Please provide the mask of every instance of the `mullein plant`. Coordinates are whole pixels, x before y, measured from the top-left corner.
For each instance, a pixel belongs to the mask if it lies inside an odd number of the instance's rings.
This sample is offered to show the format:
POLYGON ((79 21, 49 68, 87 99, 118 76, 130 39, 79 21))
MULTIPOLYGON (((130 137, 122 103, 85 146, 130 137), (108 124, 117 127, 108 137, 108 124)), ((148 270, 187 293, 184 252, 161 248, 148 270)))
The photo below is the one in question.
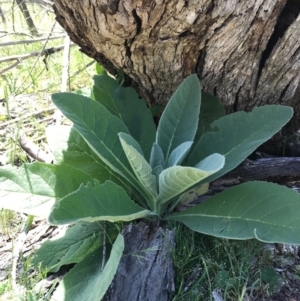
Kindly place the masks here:
POLYGON ((216 98, 202 91, 196 74, 188 76, 172 96, 163 112, 156 128, 151 112, 132 88, 125 88, 115 79, 103 73, 94 77, 94 86, 90 97, 69 93, 53 93, 52 100, 61 112, 74 123, 72 127, 53 127, 48 130, 48 140, 55 156, 55 164, 34 163, 26 164, 19 168, 3 166, 0 170, 0 207, 46 217, 52 225, 73 224, 58 239, 45 242, 33 258, 33 263, 55 272, 63 265, 72 263, 77 265, 64 277, 53 296, 53 300, 82 300, 87 296, 93 300, 99 300, 103 297, 113 278, 124 248, 124 240, 113 223, 145 219, 149 222, 170 221, 180 222, 195 231, 213 236, 235 239, 246 239, 255 238, 261 241, 300 244, 300 197, 296 191, 271 183, 254 181, 242 184, 228 189, 202 203, 185 210, 177 210, 179 205, 190 203, 192 191, 199 195, 207 192, 209 183, 232 170, 251 154, 257 147, 270 138, 289 121, 293 113, 292 107, 272 105, 255 108, 251 113, 239 112, 225 116, 224 109, 216 98), (107 236, 105 248, 111 250, 109 258, 103 259, 106 267, 99 265, 104 246, 104 231, 107 236), (101 221, 111 222, 104 229, 101 221))

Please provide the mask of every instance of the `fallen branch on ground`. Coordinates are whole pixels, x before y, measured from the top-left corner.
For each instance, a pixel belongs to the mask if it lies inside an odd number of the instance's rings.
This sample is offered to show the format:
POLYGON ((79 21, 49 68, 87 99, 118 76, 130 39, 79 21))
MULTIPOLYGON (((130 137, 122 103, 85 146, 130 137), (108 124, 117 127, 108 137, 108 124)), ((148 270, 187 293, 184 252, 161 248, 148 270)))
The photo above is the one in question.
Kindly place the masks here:
POLYGON ((43 109, 41 109, 41 110, 26 114, 23 115, 14 119, 12 119, 8 121, 4 122, 0 124, 0 128, 5 127, 12 124, 16 123, 22 120, 24 121, 25 120, 33 116, 35 116, 39 114, 51 111, 53 111, 57 108, 53 106, 50 106, 50 107, 43 109))
POLYGON ((18 61, 17 61, 11 65, 7 67, 0 70, 0 74, 2 74, 10 70, 11 69, 12 69, 19 65, 21 62, 19 59, 18 61))
POLYGON ((255 160, 246 160, 239 166, 224 176, 218 179, 211 184, 215 187, 220 186, 230 186, 240 184, 246 182, 255 180, 266 181, 266 180, 282 184, 284 184, 287 182, 300 181, 300 157, 272 157, 270 158, 262 158, 255 160))
POLYGON ((21 44, 29 44, 44 41, 48 40, 52 40, 56 39, 63 38, 67 35, 66 34, 62 34, 60 35, 54 36, 47 38, 49 37, 44 37, 31 39, 27 40, 15 41, 10 42, 0 43, 0 47, 16 45, 21 44))
POLYGON ((46 153, 42 150, 32 141, 28 140, 26 136, 24 134, 20 134, 19 141, 20 144, 23 150, 31 157, 36 160, 41 162, 52 163, 53 161, 53 156, 52 154, 48 154, 46 153))
MULTIPOLYGON (((0 63, 16 60, 20 60, 29 59, 27 58, 38 56, 38 55, 47 56, 60 51, 64 49, 64 45, 60 45, 62 46, 53 47, 46 49, 45 49, 42 51, 38 51, 29 53, 22 55, 15 55, 7 57, 1 58, 0 59, 0 63)), ((69 46, 72 47, 77 45, 73 43, 69 46)))

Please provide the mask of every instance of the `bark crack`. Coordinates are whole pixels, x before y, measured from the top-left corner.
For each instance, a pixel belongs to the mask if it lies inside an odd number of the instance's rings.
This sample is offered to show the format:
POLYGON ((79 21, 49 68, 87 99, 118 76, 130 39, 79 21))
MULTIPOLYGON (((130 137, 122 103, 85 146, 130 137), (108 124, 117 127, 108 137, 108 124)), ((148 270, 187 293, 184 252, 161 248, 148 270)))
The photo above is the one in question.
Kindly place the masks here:
POLYGON ((257 85, 260 78, 264 67, 278 41, 281 39, 289 27, 296 19, 300 12, 299 0, 287 0, 287 1, 281 12, 279 16, 273 32, 269 40, 265 49, 262 54, 257 77, 257 85))

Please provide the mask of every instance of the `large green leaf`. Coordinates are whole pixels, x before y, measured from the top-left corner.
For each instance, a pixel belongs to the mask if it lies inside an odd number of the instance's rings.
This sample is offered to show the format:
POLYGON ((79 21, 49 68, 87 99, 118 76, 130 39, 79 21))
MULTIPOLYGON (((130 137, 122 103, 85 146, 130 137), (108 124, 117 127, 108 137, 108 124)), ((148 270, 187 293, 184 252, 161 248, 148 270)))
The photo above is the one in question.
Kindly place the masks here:
POLYGON ((225 174, 237 166, 255 150, 259 146, 270 138, 284 126, 289 121, 293 114, 293 109, 285 106, 272 105, 255 108, 251 113, 239 112, 223 117, 216 121, 210 126, 213 128, 218 128, 218 132, 210 132, 203 134, 190 156, 187 163, 192 166, 204 158, 213 153, 218 153, 224 155, 226 159, 224 168, 209 178, 209 182, 225 174))
POLYGON ((156 179, 152 172, 151 166, 150 166, 141 153, 140 147, 136 141, 130 136, 120 132, 119 136, 122 146, 126 155, 137 178, 142 185, 144 189, 145 193, 144 195, 150 208, 155 211, 155 202, 158 195, 156 185, 156 179))
POLYGON ((101 263, 103 256, 103 249, 99 248, 90 254, 80 262, 65 276, 52 296, 51 301, 94 301, 102 300, 113 279, 118 267, 122 255, 124 250, 124 241, 123 237, 120 233, 114 244, 109 258, 103 270, 101 263))
POLYGON ((89 175, 68 165, 54 165, 36 162, 31 164, 25 164, 19 168, 7 166, 0 168, 0 208, 4 208, 39 216, 48 217, 52 206, 53 206, 56 201, 77 190, 79 186, 93 180, 89 175))
POLYGON ((201 170, 197 168, 190 167, 174 166, 166 169, 160 174, 159 179, 159 194, 158 203, 163 204, 182 193, 193 186, 202 181, 209 176, 214 173, 221 169, 224 165, 224 157, 218 154, 214 154, 214 165, 210 167, 204 164, 203 165, 208 169, 204 170, 201 170))
MULTIPOLYGON (((190 153, 191 154, 196 146, 197 146, 197 143, 201 137, 204 133, 213 131, 211 127, 211 124, 216 120, 217 120, 222 117, 225 116, 225 110, 223 106, 218 99, 214 96, 209 94, 202 90, 201 91, 201 106, 200 110, 199 121, 197 131, 194 139, 195 143, 192 145, 190 153)), ((187 158, 189 157, 188 155, 187 158)))
POLYGON ((150 110, 148 109, 144 100, 140 99, 136 91, 130 87, 123 88, 118 81, 104 74, 99 76, 94 76, 94 93, 96 101, 102 104, 113 114, 122 120, 127 127, 131 135, 140 145, 144 153, 147 160, 149 160, 152 144, 155 140, 156 128, 150 110))
POLYGON ((71 227, 64 231, 61 231, 58 236, 44 242, 35 254, 32 260, 32 264, 35 266, 39 266, 43 269, 47 268, 52 272, 57 272, 61 266, 73 263, 78 263, 89 254, 103 245, 103 241, 104 234, 108 236, 110 241, 113 241, 117 236, 118 232, 116 226, 110 223, 104 230, 102 223, 98 222, 89 223, 83 222, 78 222, 71 227))
POLYGON ((171 215, 166 219, 179 221, 195 231, 214 236, 235 239, 245 239, 256 238, 265 242, 273 242, 293 244, 300 244, 300 195, 291 189, 271 183, 261 182, 249 182, 228 189, 201 204, 187 210, 171 215))
POLYGON ((54 155, 56 163, 61 164, 66 164, 72 166, 85 172, 102 183, 108 180, 110 180, 122 186, 129 194, 131 190, 131 184, 128 182, 118 174, 111 169, 99 158, 82 137, 73 127, 67 126, 53 126, 47 128, 46 132, 49 145, 54 155))
POLYGON ((103 105, 83 96, 70 93, 57 93, 52 95, 52 99, 55 105, 61 110, 63 114, 73 122, 75 128, 83 137, 92 149, 101 159, 105 164, 118 173, 119 173, 138 188, 139 184, 133 175, 131 167, 124 153, 117 134, 120 132, 128 133, 128 129, 120 119, 110 113, 103 105))
POLYGON ((205 132, 212 131, 211 126, 211 125, 214 121, 219 119, 224 116, 225 116, 225 110, 223 106, 218 99, 214 96, 209 94, 202 90, 201 93, 201 103, 200 114, 197 132, 196 134, 195 141, 198 141, 199 139, 205 132))
POLYGON ((193 141, 197 130, 201 99, 201 94, 199 81, 196 75, 190 75, 182 82, 169 101, 161 117, 157 131, 156 142, 161 148, 165 158, 165 162, 167 162, 170 155, 173 150, 183 143, 189 141, 193 141))
POLYGON ((49 222, 56 225, 73 223, 80 220, 89 222, 105 220, 110 222, 123 221, 129 221, 145 217, 149 215, 150 211, 139 206, 130 199, 126 193, 121 187, 110 181, 106 181, 103 185, 95 180, 93 185, 91 182, 86 185, 81 185, 77 191, 65 197, 55 204, 49 217, 49 222))

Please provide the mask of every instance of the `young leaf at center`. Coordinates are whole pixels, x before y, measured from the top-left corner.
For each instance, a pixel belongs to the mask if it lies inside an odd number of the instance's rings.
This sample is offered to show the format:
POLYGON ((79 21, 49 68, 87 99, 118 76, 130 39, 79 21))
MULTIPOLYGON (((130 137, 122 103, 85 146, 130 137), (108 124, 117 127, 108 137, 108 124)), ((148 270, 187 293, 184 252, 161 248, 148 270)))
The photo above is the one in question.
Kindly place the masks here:
MULTIPOLYGON (((213 154, 214 159, 214 163, 211 167, 205 164, 202 165, 207 169, 202 169, 191 167, 174 166, 166 169, 160 174, 159 179, 159 196, 158 201, 161 205, 182 193, 191 187, 204 180, 209 176, 215 173, 219 170, 224 166, 224 156, 217 154, 213 154)), ((210 161, 209 157, 207 160, 210 161)))
POLYGON ((156 179, 152 172, 151 166, 148 163, 143 156, 141 149, 137 142, 130 136, 124 133, 120 133, 119 136, 123 149, 126 155, 137 178, 144 188, 144 192, 145 198, 150 208, 155 211, 155 206, 156 200, 158 195, 156 187, 156 179))

